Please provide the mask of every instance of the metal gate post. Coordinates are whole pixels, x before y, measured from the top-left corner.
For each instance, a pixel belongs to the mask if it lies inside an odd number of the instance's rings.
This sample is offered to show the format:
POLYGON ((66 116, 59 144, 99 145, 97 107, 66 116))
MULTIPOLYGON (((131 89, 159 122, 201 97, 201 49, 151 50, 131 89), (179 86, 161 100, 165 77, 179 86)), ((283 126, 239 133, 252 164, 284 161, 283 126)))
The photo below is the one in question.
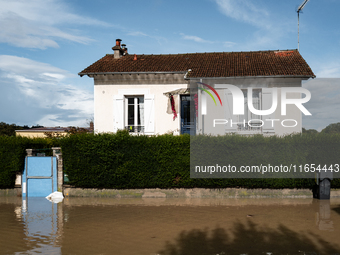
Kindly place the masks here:
POLYGON ((322 170, 317 173, 315 173, 316 177, 316 186, 313 191, 313 197, 319 199, 330 199, 331 183, 331 182, 333 179, 333 172, 329 171, 324 171, 322 170))
POLYGON ((63 161, 62 156, 61 147, 52 147, 53 152, 53 156, 57 157, 57 188, 59 192, 63 192, 63 161))

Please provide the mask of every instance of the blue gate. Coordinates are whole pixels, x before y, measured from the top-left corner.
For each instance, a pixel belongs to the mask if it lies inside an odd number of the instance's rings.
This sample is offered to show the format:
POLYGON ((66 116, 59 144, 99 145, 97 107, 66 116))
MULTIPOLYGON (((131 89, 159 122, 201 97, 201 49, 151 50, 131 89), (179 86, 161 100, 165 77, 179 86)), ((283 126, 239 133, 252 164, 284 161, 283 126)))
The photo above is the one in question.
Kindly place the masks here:
POLYGON ((57 190, 57 161, 56 157, 47 157, 27 156, 25 160, 25 166, 24 171, 22 177, 22 197, 45 197, 57 190))

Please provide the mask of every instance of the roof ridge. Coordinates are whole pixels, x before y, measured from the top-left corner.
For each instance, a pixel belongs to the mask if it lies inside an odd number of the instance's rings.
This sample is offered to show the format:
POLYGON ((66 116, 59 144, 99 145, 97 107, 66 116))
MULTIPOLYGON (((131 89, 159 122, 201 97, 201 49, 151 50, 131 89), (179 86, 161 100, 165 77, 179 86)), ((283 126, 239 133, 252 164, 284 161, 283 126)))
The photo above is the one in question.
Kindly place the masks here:
MULTIPOLYGON (((136 54, 138 56, 176 56, 187 55, 206 54, 217 54, 236 53, 255 53, 276 52, 280 52, 293 51, 298 52, 298 50, 296 49, 288 49, 282 50, 279 49, 275 50, 269 50, 251 51, 242 51, 218 52, 196 52, 180 53, 176 53, 170 54, 172 53, 166 54, 161 54, 163 53, 157 54, 136 54)), ((129 54, 129 56, 133 56, 134 54, 129 54)), ((113 54, 105 54, 108 55, 115 55, 113 54)))

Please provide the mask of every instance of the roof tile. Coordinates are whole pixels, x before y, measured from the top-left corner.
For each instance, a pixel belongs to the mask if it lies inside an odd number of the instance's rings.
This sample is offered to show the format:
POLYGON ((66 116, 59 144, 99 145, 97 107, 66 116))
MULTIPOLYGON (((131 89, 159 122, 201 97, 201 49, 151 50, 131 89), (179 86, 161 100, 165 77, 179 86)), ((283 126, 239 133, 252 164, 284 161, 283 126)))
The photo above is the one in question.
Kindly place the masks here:
POLYGON ((315 77, 313 72, 297 50, 288 50, 284 51, 265 51, 243 52, 198 53, 175 54, 163 55, 137 55, 137 60, 134 60, 134 55, 127 55, 115 60, 114 54, 108 54, 79 73, 81 75, 105 73, 158 72, 187 72, 190 68, 192 71, 186 76, 190 78, 205 77, 226 77, 249 76, 298 76, 315 77))

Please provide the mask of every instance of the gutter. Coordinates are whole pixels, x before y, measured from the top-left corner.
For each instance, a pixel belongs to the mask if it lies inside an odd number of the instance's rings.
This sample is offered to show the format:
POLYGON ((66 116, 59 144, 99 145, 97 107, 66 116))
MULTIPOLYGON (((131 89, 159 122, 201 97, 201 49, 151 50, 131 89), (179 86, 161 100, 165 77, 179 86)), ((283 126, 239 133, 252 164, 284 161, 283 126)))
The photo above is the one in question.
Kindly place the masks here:
POLYGON ((313 79, 317 77, 315 76, 297 75, 281 75, 263 76, 236 76, 218 77, 189 77, 189 78, 185 76, 184 78, 187 80, 193 80, 198 79, 196 80, 203 79, 223 79, 230 78, 237 79, 254 78, 304 78, 306 79, 313 78, 313 79))
POLYGON ((95 72, 83 73, 81 72, 77 74, 82 77, 82 76, 86 75, 88 76, 93 75, 101 75, 130 74, 185 74, 184 77, 185 80, 204 79, 221 79, 232 78, 236 79, 253 78, 302 78, 307 79, 312 78, 316 78, 316 76, 304 75, 281 75, 261 76, 238 76, 218 77, 187 77, 192 70, 188 69, 187 71, 181 71, 163 72, 159 72, 155 71, 151 72, 95 72))
POLYGON ((82 77, 82 76, 86 75, 90 76, 91 75, 105 75, 126 74, 184 74, 187 72, 185 71, 180 71, 164 72, 160 72, 155 71, 151 72, 95 72, 83 73, 81 72, 77 74, 82 77))

